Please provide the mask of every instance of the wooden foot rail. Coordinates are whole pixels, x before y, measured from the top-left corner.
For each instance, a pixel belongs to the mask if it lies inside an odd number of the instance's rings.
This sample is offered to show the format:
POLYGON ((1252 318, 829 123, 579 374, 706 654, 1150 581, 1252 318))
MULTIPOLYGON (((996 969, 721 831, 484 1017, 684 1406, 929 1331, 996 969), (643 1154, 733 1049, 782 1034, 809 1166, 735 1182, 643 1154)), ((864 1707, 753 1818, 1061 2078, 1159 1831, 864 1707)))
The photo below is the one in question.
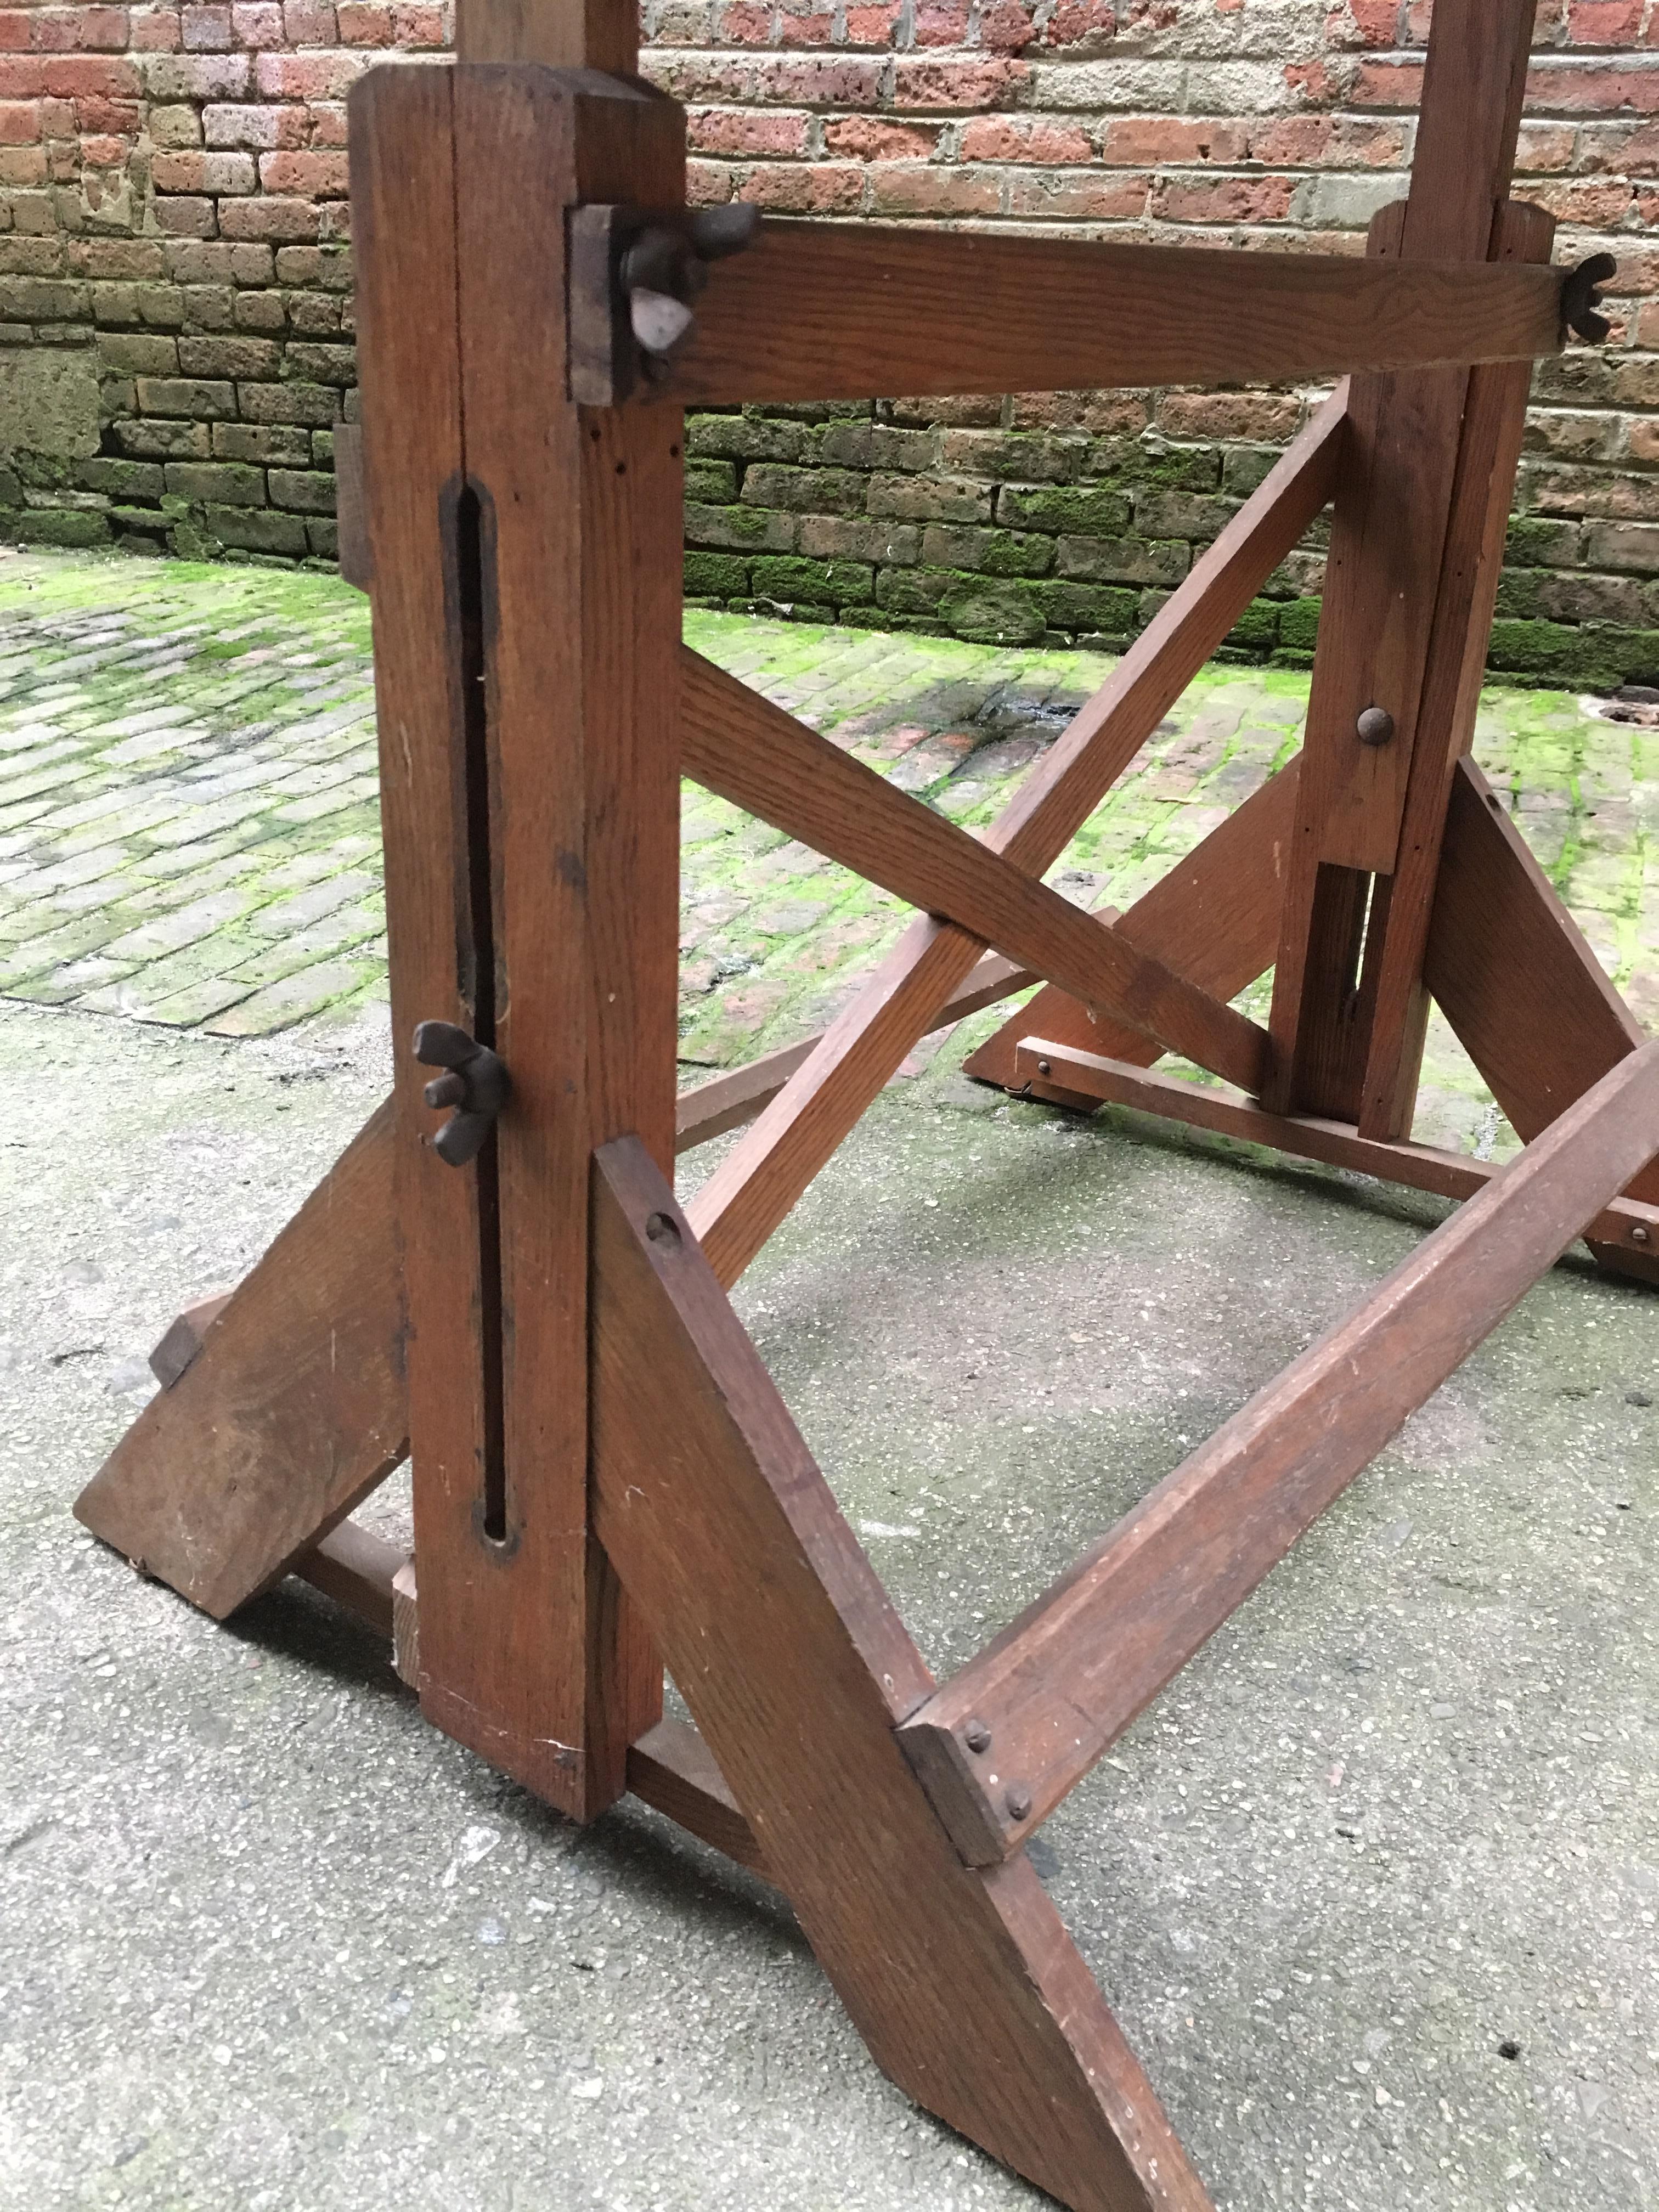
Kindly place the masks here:
POLYGON ((944 1820, 970 1864, 994 1863, 1023 1842, 1420 1405, 1458 1367, 1659 1146, 1659 1040, 1623 1061, 1419 1247, 1355 1312, 1322 1337, 1151 1492, 1115 1529, 902 1727, 901 1735, 944 1820))

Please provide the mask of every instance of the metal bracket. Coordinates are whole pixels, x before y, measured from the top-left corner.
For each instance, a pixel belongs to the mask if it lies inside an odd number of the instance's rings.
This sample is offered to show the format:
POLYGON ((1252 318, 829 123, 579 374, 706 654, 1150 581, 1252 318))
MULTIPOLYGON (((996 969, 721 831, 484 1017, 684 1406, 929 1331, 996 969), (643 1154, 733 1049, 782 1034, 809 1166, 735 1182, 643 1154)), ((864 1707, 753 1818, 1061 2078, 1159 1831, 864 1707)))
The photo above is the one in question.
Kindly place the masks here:
POLYGON ((1585 259, 1567 275, 1562 289, 1561 311, 1564 327, 1591 344, 1603 344, 1611 332, 1611 323, 1597 311, 1602 303, 1598 288, 1611 281, 1618 274, 1618 261, 1611 255, 1602 252, 1585 259))
POLYGON ((611 406, 665 379, 695 330, 694 302, 708 282, 708 264, 741 251, 751 242, 761 227, 760 210, 747 203, 703 210, 651 210, 623 204, 576 207, 568 216, 569 396, 579 404, 611 406))
POLYGON ((489 1137, 495 1119, 509 1097, 511 1086, 506 1065, 493 1050, 483 1046, 458 1026, 441 1020, 418 1024, 412 1043, 417 1062, 449 1071, 423 1087, 427 1107, 436 1110, 453 1106, 458 1109, 432 1139, 434 1152, 449 1165, 459 1167, 475 1158, 489 1137))

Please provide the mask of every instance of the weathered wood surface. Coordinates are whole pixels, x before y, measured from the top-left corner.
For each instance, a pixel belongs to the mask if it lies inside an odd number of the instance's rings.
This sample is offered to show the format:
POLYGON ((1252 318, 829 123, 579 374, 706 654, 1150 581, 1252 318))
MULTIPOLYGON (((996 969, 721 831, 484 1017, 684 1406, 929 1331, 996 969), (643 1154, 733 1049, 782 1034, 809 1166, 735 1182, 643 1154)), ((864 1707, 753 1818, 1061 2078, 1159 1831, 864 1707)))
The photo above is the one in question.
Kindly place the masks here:
POLYGON ((331 1531, 319 1544, 295 1561, 292 1571, 349 1610, 391 1642, 394 1634, 394 1583, 409 1555, 348 1517, 331 1531))
POLYGON ((958 1844, 975 1856, 1015 1850, 1405 1422, 1498 1324, 1659 1145, 1659 1040, 1624 1060, 1435 1232, 1352 1314, 1322 1337, 1188 1457, 905 1726, 905 1740, 958 1844), (970 1718, 990 1729, 991 1751, 977 1759, 962 1740, 970 1718), (1030 1814, 1015 1820, 1003 1791, 1014 1784, 1029 1795, 1030 1814))
MULTIPOLYGON (((1243 507, 1023 785, 985 841, 1027 872, 1042 873, 1054 860, 1234 624, 1259 587, 1329 498, 1345 431, 1346 391, 1339 391, 1243 507)), ((741 1273, 967 975, 983 946, 959 928, 920 920, 695 1199, 690 1214, 715 1273, 728 1285, 741 1273)))
POLYGON ((629 1791, 733 1860, 764 1875, 768 1871, 761 1848, 703 1739, 694 1727, 673 1719, 663 1719, 630 1747, 626 1765, 629 1791))
POLYGON ((655 1166, 638 1145, 622 1140, 597 1155, 594 1191, 594 1521, 599 1538, 659 1633, 672 1671, 763 1854, 878 2064, 915 2099, 1079 2212, 1202 2212, 1208 2202, 1144 2077, 1023 1856, 988 1876, 963 1867, 900 1753, 894 1725, 930 1694, 931 1680, 655 1166))
POLYGON ((404 1455, 404 1319, 392 1231, 392 1111, 380 1108, 207 1328, 194 1358, 142 1413, 75 1504, 76 1516, 97 1535, 206 1611, 222 1619, 283 1574, 378 1484, 404 1455))
POLYGON ((1111 924, 1085 911, 743 684, 688 649, 682 660, 682 757, 684 771, 706 787, 896 896, 1069 989, 1087 1005, 1247 1088, 1256 1088, 1266 1069, 1267 1032, 1127 940, 1111 924))
POLYGON ((1447 224, 1439 265, 1419 252, 1408 264, 1369 264, 1346 256, 1194 249, 818 221, 805 225, 771 222, 745 252, 716 266, 696 307, 696 328, 664 388, 679 405, 866 398, 896 392, 954 395, 1298 379, 1555 354, 1563 344, 1559 272, 1462 264, 1474 256, 1447 224))

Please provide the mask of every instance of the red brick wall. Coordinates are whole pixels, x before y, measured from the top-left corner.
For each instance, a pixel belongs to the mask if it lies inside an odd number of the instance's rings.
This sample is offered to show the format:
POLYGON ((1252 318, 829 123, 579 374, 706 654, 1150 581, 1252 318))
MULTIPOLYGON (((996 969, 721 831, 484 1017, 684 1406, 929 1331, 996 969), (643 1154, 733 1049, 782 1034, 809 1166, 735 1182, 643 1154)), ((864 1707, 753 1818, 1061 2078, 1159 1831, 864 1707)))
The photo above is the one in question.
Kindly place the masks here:
MULTIPOLYGON (((328 556, 331 424, 352 404, 343 97, 358 71, 394 50, 434 51, 448 42, 450 11, 429 0, 250 0, 240 5, 28 7, 0 12, 0 530, 89 544, 110 538, 287 559, 328 556)), ((696 197, 751 198, 778 212, 1060 227, 1081 234, 1357 250, 1370 212, 1403 190, 1429 7, 1413 0, 644 0, 647 72, 688 105, 696 197)), ((1015 395, 1002 402, 746 412, 694 425, 690 585, 701 597, 979 635, 1123 636, 1146 614, 1306 414, 1306 392, 1015 395)), ((1541 0, 1518 188, 1559 215, 1564 259, 1606 246, 1620 258, 1616 332, 1605 354, 1577 351, 1540 370, 1498 647, 1511 665, 1590 679, 1659 673, 1659 0, 1541 0)), ((1319 574, 1316 542, 1284 571, 1240 636, 1241 650, 1304 652, 1319 574)))

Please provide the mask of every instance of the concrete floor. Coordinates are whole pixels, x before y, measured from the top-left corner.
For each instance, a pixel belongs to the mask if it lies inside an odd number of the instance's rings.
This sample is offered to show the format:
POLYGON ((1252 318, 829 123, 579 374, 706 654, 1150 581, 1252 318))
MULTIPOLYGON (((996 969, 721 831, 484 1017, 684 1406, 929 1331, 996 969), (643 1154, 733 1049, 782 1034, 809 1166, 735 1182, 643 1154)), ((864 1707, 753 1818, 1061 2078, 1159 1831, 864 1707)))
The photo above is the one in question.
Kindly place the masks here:
MULTIPOLYGON (((240 1043, 12 1006, 0 1018, 7 1245, 0 1325, 6 1726, 0 1738, 0 2205, 291 2212, 962 2212, 1039 2202, 877 2076, 776 1895, 631 1803, 579 1832, 425 1725, 373 1638, 293 1583, 216 1627, 96 1547, 70 1518, 70 1501, 145 1395, 144 1351, 186 1296, 243 1270, 381 1092, 382 1017, 240 1043)), ((1350 1492, 1047 1827, 1032 1853, 1224 2212, 1335 2206, 1388 2212, 1632 2212, 1659 2203, 1659 1383, 1654 1297, 1570 1263, 1557 1270, 1350 1492)), ((948 1052, 884 1100, 740 1288, 738 1304, 931 1663, 956 1665, 1133 1498, 1410 1247, 1437 1207, 1322 1170, 1274 1170, 1119 1116, 1079 1124, 966 1085, 948 1052)), ((396 1482, 367 1517, 404 1525, 396 1482)))

